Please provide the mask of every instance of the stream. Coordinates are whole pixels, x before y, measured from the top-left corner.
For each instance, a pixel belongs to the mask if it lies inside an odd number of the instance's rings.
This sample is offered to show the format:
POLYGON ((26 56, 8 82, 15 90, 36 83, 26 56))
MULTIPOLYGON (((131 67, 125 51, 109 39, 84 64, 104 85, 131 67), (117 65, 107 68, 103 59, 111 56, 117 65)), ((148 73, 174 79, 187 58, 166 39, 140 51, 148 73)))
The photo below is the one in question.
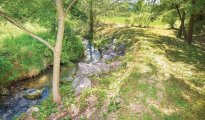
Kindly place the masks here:
MULTIPOLYGON (((0 120, 10 120, 18 116, 23 112, 26 112, 30 107, 34 105, 39 104, 48 97, 50 93, 53 71, 52 72, 52 67, 49 68, 37 76, 33 78, 26 79, 21 81, 14 82, 10 85, 9 89, 12 91, 10 96, 0 96, 0 120), (42 95, 43 96, 38 99, 34 100, 30 100, 26 99, 23 97, 23 93, 29 89, 39 89, 43 90, 42 95)), ((100 54, 98 50, 96 50, 93 46, 88 43, 88 40, 84 40, 85 54, 86 58, 82 61, 89 63, 93 62, 97 62, 100 58, 100 54)), ((65 66, 61 66, 61 78, 65 78, 69 76, 73 69, 76 69, 76 67, 74 68, 69 68, 65 66)))

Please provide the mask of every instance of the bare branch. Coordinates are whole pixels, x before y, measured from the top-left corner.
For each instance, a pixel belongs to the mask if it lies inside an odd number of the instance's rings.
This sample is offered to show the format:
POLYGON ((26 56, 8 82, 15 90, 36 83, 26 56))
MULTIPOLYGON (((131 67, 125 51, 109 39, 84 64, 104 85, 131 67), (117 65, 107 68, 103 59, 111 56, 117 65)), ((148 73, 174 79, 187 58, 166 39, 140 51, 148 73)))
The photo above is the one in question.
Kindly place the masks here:
POLYGON ((8 15, 5 13, 1 11, 0 12, 0 16, 1 16, 16 26, 28 34, 35 39, 46 45, 48 47, 53 51, 54 51, 54 47, 51 45, 49 45, 51 44, 42 38, 36 35, 27 29, 21 24, 16 21, 8 15))
POLYGON ((65 12, 65 16, 66 16, 68 12, 71 8, 72 6, 77 0, 73 0, 69 5, 67 8, 65 12))

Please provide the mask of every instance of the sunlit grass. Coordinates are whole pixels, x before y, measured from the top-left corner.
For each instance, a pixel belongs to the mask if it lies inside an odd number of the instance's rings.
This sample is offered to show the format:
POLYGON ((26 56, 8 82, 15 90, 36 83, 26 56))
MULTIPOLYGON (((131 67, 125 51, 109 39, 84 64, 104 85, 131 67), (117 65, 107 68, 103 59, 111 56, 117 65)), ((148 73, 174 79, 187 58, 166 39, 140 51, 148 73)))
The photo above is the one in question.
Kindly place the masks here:
MULTIPOLYGON (((114 93, 121 98, 121 108, 115 112, 115 115, 111 114, 108 118, 116 117, 119 119, 157 119, 161 120, 168 119, 174 120, 201 119, 205 119, 201 112, 205 112, 204 105, 205 107, 204 96, 204 87, 205 69, 200 66, 205 66, 205 55, 203 51, 200 47, 193 45, 187 45, 183 40, 175 38, 175 31, 166 29, 154 28, 138 28, 134 27, 130 28, 127 27, 117 28, 108 28, 113 34, 109 33, 121 43, 123 42, 130 46, 127 50, 127 54, 124 58, 124 62, 128 65, 127 66, 124 71, 118 72, 116 77, 120 82, 115 90, 120 92, 114 93), (138 105, 134 108, 137 108, 142 105, 147 106, 142 108, 141 107, 142 111, 138 110, 132 110, 132 105, 138 105)), ((104 32, 98 31, 99 34, 107 34, 104 32)))
MULTIPOLYGON (((0 25, 0 36, 1 40, 0 38, 0 43, 5 39, 17 37, 25 33, 20 29, 12 24, 8 22, 2 22, 0 25)), ((35 33, 40 32, 45 32, 46 30, 46 29, 36 24, 27 23, 23 25, 29 30, 35 33)))
MULTIPOLYGON (((13 81, 16 80, 20 80, 36 76, 37 75, 43 70, 44 70, 49 66, 53 64, 52 61, 53 55, 51 50, 46 46, 39 41, 34 39, 32 37, 21 30, 19 28, 15 27, 9 23, 1 23, 0 26, 0 55, 2 56, 0 59, 0 80, 2 84, 8 84, 13 81)), ((84 49, 82 43, 81 39, 69 25, 67 25, 65 34, 69 34, 69 37, 65 35, 64 39, 61 63, 65 64, 69 64, 72 61, 74 61, 81 57, 84 49)), ((35 34, 36 34, 44 39, 54 46, 55 42, 55 33, 52 33, 47 29, 36 24, 26 23, 25 22, 24 26, 35 34)))
MULTIPOLYGON (((131 20, 129 17, 112 16, 101 16, 97 18, 99 19, 98 20, 104 23, 111 24, 118 24, 125 25, 128 23, 126 23, 128 19, 131 20)), ((157 28, 167 28, 168 30, 169 26, 167 23, 163 22, 159 19, 158 19, 156 20, 155 20, 151 22, 150 23, 148 27, 157 28)), ((178 23, 178 21, 175 26, 177 28, 179 26, 178 23)), ((136 23, 135 25, 137 25, 136 23)), ((130 24, 131 26, 131 23, 130 24)))
POLYGON ((120 24, 125 24, 126 17, 117 17, 119 16, 112 17, 114 16, 110 17, 102 16, 97 19, 101 19, 99 20, 105 23, 109 23, 120 24))

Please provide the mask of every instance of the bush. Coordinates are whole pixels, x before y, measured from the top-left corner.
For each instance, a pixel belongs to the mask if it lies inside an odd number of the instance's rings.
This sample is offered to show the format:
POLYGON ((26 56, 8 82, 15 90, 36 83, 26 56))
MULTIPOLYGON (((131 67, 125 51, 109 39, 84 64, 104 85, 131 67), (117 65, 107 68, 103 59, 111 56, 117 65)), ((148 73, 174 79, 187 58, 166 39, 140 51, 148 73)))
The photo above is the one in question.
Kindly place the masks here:
POLYGON ((169 24, 170 28, 174 28, 174 26, 176 22, 177 18, 176 14, 178 14, 174 11, 169 11, 165 12, 162 16, 162 22, 165 22, 169 24))
POLYGON ((82 39, 78 36, 76 36, 75 31, 70 27, 72 26, 67 23, 69 25, 66 25, 65 32, 65 36, 64 38, 63 49, 61 63, 69 63, 71 61, 75 61, 79 59, 79 58, 83 56, 84 46, 83 48, 82 39))
POLYGON ((132 21, 133 26, 135 24, 136 24, 141 27, 148 27, 151 21, 152 14, 150 13, 145 12, 143 13, 135 14, 131 17, 132 21))

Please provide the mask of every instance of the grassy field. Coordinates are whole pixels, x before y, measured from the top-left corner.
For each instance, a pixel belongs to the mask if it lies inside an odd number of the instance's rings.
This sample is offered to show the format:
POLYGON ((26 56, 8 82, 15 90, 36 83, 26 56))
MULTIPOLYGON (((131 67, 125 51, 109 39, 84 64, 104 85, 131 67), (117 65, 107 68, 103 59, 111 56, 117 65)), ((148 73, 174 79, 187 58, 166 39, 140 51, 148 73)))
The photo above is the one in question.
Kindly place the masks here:
MULTIPOLYGON (((120 17, 116 16, 112 17, 100 16, 102 17, 98 17, 99 21, 102 21, 103 23, 114 24, 118 24, 125 25, 127 20, 131 20, 130 19, 129 17, 120 17)), ((169 25, 166 23, 160 21, 162 20, 158 19, 154 21, 149 24, 149 27, 160 28, 169 28, 169 25)), ((177 28, 178 24, 177 22, 175 26, 176 26, 177 28)), ((137 25, 136 23, 135 25, 137 25)))
MULTIPOLYGON (((132 27, 124 27, 122 28, 114 28, 113 32, 110 34, 120 42, 124 42, 131 46, 127 50, 128 52, 126 56, 122 59, 126 67, 114 73, 114 76, 110 75, 106 77, 112 76, 112 82, 110 82, 110 89, 108 93, 112 93, 110 96, 110 100, 104 111, 105 117, 107 119, 134 120, 136 119, 143 120, 193 120, 201 120, 205 119, 204 115, 205 111, 205 88, 204 90, 205 74, 204 64, 205 58, 205 54, 202 48, 194 45, 187 45, 183 40, 174 38, 175 32, 171 30, 161 29, 145 29, 132 27)), ((104 30, 102 33, 106 33, 104 30)))
POLYGON ((118 16, 114 17, 110 17, 102 16, 103 17, 99 17, 98 19, 103 22, 106 23, 110 23, 121 24, 125 24, 126 17, 116 17, 118 16))

